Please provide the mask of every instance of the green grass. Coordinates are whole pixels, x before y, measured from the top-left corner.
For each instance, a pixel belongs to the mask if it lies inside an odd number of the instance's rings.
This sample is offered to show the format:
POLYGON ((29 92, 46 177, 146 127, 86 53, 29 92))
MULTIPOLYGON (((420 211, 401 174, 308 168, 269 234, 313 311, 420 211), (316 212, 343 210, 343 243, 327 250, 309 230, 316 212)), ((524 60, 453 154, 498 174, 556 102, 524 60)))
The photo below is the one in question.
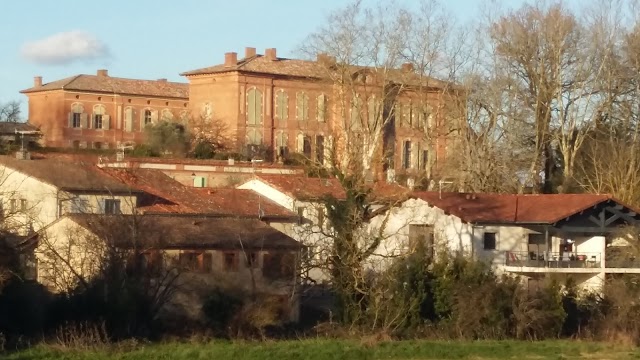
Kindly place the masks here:
POLYGON ((134 349, 122 350, 116 345, 109 349, 86 351, 78 351, 70 349, 62 349, 51 346, 40 346, 27 350, 8 354, 4 358, 8 360, 59 359, 77 360, 84 359, 125 359, 130 360, 145 359, 176 359, 195 360, 199 359, 234 360, 272 360, 307 359, 311 360, 406 359, 469 359, 478 360, 501 359, 533 360, 542 359, 592 359, 597 360, 640 359, 640 351, 630 347, 591 342, 563 341, 526 342, 510 341, 447 342, 443 341, 405 341, 381 342, 369 345, 357 341, 335 340, 301 340, 297 341, 249 342, 171 343, 140 345, 134 349))

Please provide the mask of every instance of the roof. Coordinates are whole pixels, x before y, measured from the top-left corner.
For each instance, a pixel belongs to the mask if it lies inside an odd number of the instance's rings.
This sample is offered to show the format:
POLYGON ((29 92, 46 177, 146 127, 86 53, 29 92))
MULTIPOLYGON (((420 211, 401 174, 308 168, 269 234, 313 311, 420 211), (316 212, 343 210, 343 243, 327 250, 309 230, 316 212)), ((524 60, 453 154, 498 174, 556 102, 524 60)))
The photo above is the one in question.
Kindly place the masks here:
POLYGON ((331 196, 338 199, 342 199, 346 198, 346 192, 337 178, 318 178, 301 176, 285 175, 264 175, 258 174, 255 178, 270 185, 278 190, 295 198, 301 200, 310 200, 319 199, 326 196, 331 196))
POLYGON ((168 98, 173 98, 188 99, 189 95, 189 89, 188 84, 175 82, 152 80, 145 80, 113 77, 104 75, 102 76, 81 74, 70 77, 20 91, 22 93, 30 93, 60 89, 67 90, 85 91, 134 95, 168 98))
MULTIPOLYGON (((234 65, 230 65, 220 64, 203 68, 187 71, 180 74, 187 77, 191 76, 222 73, 234 71, 296 77, 300 77, 319 80, 329 80, 336 68, 329 66, 324 62, 308 60, 284 58, 277 57, 274 61, 262 55, 256 55, 246 58, 241 59, 234 65)), ((397 83, 408 84, 418 84, 436 87, 446 86, 446 82, 429 77, 423 76, 419 76, 417 73, 398 69, 381 68, 386 80, 397 83)), ((354 73, 364 70, 377 71, 376 67, 356 66, 347 66, 354 73)))
POLYGON ((16 131, 40 131, 37 127, 33 125, 28 123, 18 122, 4 121, 0 121, 0 134, 15 134, 16 131))
POLYGON ((284 217, 297 218, 297 215, 271 201, 260 196, 252 191, 232 188, 195 188, 186 186, 158 170, 146 169, 129 169, 103 168, 102 171, 130 186, 145 192, 139 198, 138 209, 144 213, 168 213, 222 215, 248 217, 258 217, 260 208, 264 217, 284 217))
POLYGON ((106 241, 110 241, 117 246, 128 248, 133 241, 147 248, 164 249, 192 249, 196 248, 223 249, 297 249, 303 247, 300 243, 287 235, 256 219, 225 217, 216 218, 178 215, 120 215, 114 216, 95 214, 75 214, 66 216, 106 241), (139 238, 133 239, 131 233, 139 234, 139 238), (135 223, 136 233, 130 230, 135 223))
POLYGON ((10 156, 0 156, 0 164, 10 169, 15 170, 28 176, 49 184, 61 190, 72 191, 104 191, 120 193, 129 193, 136 191, 125 184, 116 180, 100 171, 96 166, 90 163, 66 161, 61 159, 43 159, 21 160, 16 159, 10 156))
POLYGON ((437 207, 449 214, 456 216, 469 223, 527 223, 552 224, 570 216, 606 201, 612 200, 621 203, 609 195, 589 194, 501 194, 478 193, 476 194, 447 192, 440 193, 436 192, 414 192, 413 196, 426 201, 429 205, 437 207))

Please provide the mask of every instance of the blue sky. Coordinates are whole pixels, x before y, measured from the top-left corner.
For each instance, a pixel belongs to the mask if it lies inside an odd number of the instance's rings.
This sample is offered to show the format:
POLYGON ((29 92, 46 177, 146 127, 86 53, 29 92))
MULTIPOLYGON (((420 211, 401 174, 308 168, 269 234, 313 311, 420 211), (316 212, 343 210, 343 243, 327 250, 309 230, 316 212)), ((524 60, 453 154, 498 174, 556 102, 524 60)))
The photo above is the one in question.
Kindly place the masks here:
MULTIPOLYGON (((330 11, 348 4, 346 0, 244 0, 240 1, 198 0, 165 1, 139 0, 84 1, 79 0, 22 0, 3 3, 3 18, 0 22, 0 102, 20 100, 26 112, 26 98, 17 91, 32 86, 34 75, 42 75, 44 83, 81 73, 94 74, 97 68, 107 68, 112 76, 148 79, 167 78, 174 81, 187 81, 177 74, 181 72, 222 62, 226 51, 235 51, 242 55, 245 46, 254 46, 261 54, 267 47, 276 47, 279 56, 297 56, 296 50, 306 36, 321 25, 330 11), (76 48, 66 49, 84 60, 78 60, 70 54, 60 52, 61 48, 69 46, 70 42, 77 43, 76 48)), ((463 20, 473 17, 483 0, 449 0, 444 2, 451 12, 458 13, 463 20)), ((509 5, 519 4, 521 0, 508 0, 509 5)))

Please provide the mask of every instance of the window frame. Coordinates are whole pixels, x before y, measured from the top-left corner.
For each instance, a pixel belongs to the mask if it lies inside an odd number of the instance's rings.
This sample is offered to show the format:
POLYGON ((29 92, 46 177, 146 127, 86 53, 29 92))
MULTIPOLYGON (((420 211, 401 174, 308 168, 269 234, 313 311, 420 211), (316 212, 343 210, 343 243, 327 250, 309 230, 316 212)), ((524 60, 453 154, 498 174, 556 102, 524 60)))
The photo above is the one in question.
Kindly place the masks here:
POLYGON ((118 215, 122 213, 121 210, 121 200, 119 199, 104 199, 103 202, 103 214, 110 215, 118 215))
POLYGON ((497 232, 495 231, 485 231, 483 234, 483 250, 486 251, 493 251, 497 250, 498 242, 497 238, 498 238, 497 232), (488 239, 493 242, 493 247, 487 247, 488 243, 487 244, 488 237, 486 236, 490 235, 488 239), (491 240, 490 238, 494 238, 491 240))
POLYGON ((223 271, 228 272, 237 272, 239 269, 238 259, 238 255, 236 251, 224 251, 222 254, 223 259, 222 263, 223 267, 223 271), (229 259, 231 259, 230 263, 229 259))

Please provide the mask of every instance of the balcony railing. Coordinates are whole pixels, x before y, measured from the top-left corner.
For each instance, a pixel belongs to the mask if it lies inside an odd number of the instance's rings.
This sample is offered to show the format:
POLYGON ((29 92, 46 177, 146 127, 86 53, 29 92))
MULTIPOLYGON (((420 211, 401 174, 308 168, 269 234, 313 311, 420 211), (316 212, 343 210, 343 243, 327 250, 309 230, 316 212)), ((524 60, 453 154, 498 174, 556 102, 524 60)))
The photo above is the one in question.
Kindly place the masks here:
POLYGON ((541 253, 520 251, 508 251, 506 254, 506 259, 505 263, 507 266, 524 267, 553 268, 601 268, 601 253, 589 253, 591 252, 577 253, 539 252, 541 253))

